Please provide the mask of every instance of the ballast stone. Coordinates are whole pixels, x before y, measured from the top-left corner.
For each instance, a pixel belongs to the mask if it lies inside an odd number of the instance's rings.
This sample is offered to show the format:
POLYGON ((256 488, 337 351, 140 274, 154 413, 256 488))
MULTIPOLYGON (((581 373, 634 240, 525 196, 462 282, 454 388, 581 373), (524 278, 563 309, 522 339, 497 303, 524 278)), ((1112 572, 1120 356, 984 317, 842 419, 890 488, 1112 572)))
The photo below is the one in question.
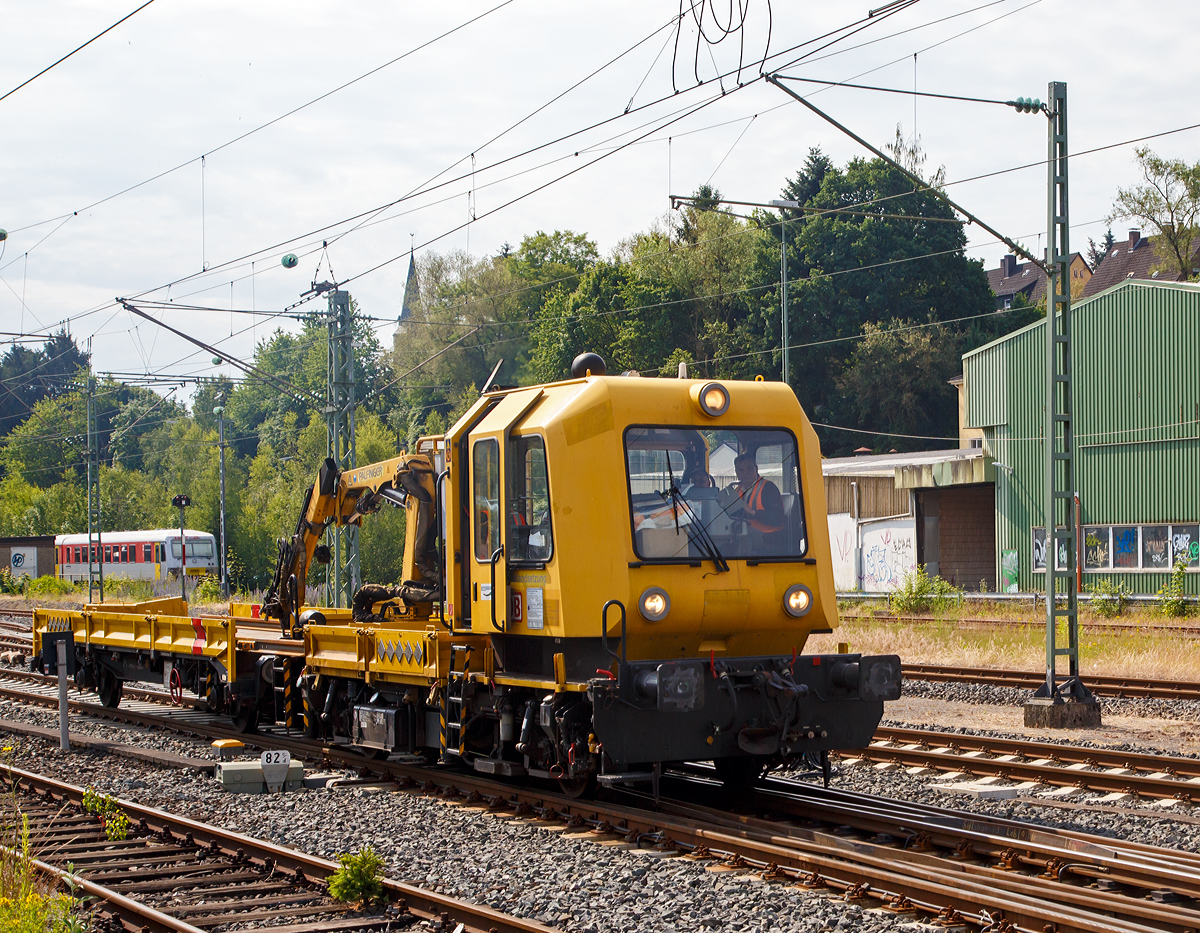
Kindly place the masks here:
MULTIPOLYGON (((262 794, 266 792, 266 785, 260 761, 234 761, 217 763, 214 775, 224 791, 235 793, 262 794)), ((288 791, 297 790, 304 786, 304 768, 301 762, 293 760, 290 764, 283 790, 288 791)))

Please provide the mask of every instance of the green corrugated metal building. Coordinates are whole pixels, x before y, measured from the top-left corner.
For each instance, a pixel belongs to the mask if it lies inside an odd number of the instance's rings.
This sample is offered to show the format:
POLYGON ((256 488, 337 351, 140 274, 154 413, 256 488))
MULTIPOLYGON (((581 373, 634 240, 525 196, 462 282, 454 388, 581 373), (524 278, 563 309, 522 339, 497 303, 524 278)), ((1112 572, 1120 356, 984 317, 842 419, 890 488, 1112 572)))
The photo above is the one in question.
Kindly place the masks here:
MULTIPOLYGON (((1200 285, 1129 280, 1072 307, 1077 480, 1085 542, 1084 585, 1107 576, 1125 583, 1135 593, 1154 593, 1168 580, 1172 563, 1181 556, 1188 561, 1187 591, 1200 593, 1200 285)), ((1046 394, 1045 322, 1038 322, 964 355, 965 427, 983 430, 985 453, 995 459, 997 580, 1010 576, 1015 551, 1017 587, 1022 591, 1044 590, 1044 409, 1046 394)))

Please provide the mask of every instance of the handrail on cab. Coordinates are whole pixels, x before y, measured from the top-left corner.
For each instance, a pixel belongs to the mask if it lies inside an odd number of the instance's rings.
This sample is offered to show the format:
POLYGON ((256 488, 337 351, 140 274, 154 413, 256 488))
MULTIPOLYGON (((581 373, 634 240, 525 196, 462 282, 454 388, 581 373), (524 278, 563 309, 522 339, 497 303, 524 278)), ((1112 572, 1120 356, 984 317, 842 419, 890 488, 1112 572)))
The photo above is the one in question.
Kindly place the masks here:
POLYGON ((440 473, 435 482, 434 513, 434 522, 438 537, 439 607, 439 616, 444 627, 449 631, 453 631, 452 622, 446 618, 445 605, 446 578, 445 565, 445 544, 443 518, 441 512, 442 490, 444 481, 448 478, 450 471, 448 467, 440 473))
POLYGON ((616 599, 611 599, 605 603, 602 609, 602 645, 605 651, 623 664, 626 662, 626 609, 622 602, 616 599), (615 605, 620 609, 621 629, 620 654, 609 648, 607 634, 607 615, 609 608, 615 605))
POLYGON ((506 630, 506 619, 504 624, 497 623, 496 606, 497 601, 496 580, 496 565, 503 553, 503 546, 496 549, 492 554, 490 560, 491 584, 491 620, 494 628, 503 634, 506 630))

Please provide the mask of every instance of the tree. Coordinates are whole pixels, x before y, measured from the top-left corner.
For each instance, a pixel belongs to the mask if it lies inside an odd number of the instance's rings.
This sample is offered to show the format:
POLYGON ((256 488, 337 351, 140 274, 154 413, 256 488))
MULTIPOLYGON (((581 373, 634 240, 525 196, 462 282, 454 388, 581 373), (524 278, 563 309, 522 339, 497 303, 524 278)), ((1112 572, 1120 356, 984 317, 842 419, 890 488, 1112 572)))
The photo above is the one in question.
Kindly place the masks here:
MULTIPOLYGON (((867 324, 882 325, 889 320, 944 323, 985 314, 995 307, 981 263, 966 258, 964 227, 945 203, 928 190, 914 190, 912 180, 881 159, 853 159, 844 169, 824 166, 818 154, 810 152, 810 163, 821 176, 820 188, 804 204, 817 210, 798 224, 788 224, 790 382, 810 417, 852 427, 872 428, 866 408, 845 405, 836 387, 838 376, 851 364, 855 345, 867 324)), ((777 238, 760 243, 752 279, 775 287, 752 292, 762 332, 772 334, 771 348, 778 348, 780 262, 777 238)), ((832 444, 833 451, 849 451, 855 444, 832 444)), ((903 433, 938 434, 930 428, 903 433)), ((780 365, 776 351, 773 366, 780 365)))
POLYGON ((1106 232, 1099 247, 1089 236, 1086 258, 1093 271, 1099 266, 1111 251, 1115 243, 1111 227, 1106 232))
MULTIPOLYGON (((804 164, 793 179, 785 184, 782 193, 784 199, 797 201, 802 205, 807 205, 819 192, 825 177, 834 167, 833 162, 817 147, 810 147, 804 164)), ((792 219, 803 216, 803 212, 786 209, 786 216, 792 219)))
POLYGON ((1193 275, 1194 240, 1200 233, 1200 162, 1190 165, 1182 159, 1165 159, 1155 154, 1148 147, 1139 147, 1134 153, 1145 184, 1118 189, 1112 210, 1106 220, 1110 223, 1119 218, 1135 219, 1157 232, 1156 255, 1160 261, 1157 269, 1175 274, 1186 280, 1193 275))
POLYGON ((681 208, 679 220, 675 227, 675 234, 680 243, 695 244, 701 236, 696 224, 697 219, 702 213, 721 210, 721 192, 707 183, 699 186, 691 197, 690 202, 681 208))
POLYGON ((47 488, 59 482, 73 480, 85 471, 88 446, 86 409, 87 401, 86 393, 78 392, 56 398, 45 398, 34 405, 28 418, 10 432, 0 455, 7 475, 16 474, 33 486, 47 488))
POLYGON ((191 411, 194 419, 205 430, 217 428, 217 416, 213 414, 213 409, 228 402, 234 396, 235 386, 229 376, 220 375, 213 377, 202 377, 198 380, 196 389, 192 397, 191 411))
MULTIPOLYGON (((862 340, 856 341, 846 367, 836 376, 835 383, 839 396, 833 403, 834 414, 841 425, 851 425, 880 432, 876 445, 879 452, 890 449, 915 450, 944 445, 958 434, 958 396, 948 380, 962 373, 961 354, 1042 317, 1045 312, 1023 305, 1006 311, 969 322, 932 325, 892 319, 881 324, 865 323, 862 340)), ((864 437, 860 434, 851 441, 840 435, 823 435, 823 448, 858 446, 864 437)))
POLYGON ((51 335, 38 351, 14 343, 0 360, 0 436, 6 435, 18 424, 28 417, 37 403, 46 398, 57 397, 79 388, 83 383, 76 378, 81 369, 86 370, 89 364, 89 356, 78 348, 73 339, 63 329, 51 335))

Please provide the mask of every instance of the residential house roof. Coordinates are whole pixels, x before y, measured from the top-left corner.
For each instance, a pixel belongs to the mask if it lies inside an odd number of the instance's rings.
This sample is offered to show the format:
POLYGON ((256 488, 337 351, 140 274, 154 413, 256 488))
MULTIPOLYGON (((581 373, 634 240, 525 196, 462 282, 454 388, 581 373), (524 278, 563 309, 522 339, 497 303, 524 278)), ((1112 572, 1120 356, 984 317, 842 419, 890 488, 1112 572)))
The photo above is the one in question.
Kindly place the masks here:
MULTIPOLYGON (((1083 291, 1083 298, 1091 297, 1128 279, 1139 279, 1163 281, 1182 281, 1185 277, 1175 273, 1151 271, 1153 267, 1167 258, 1155 248, 1159 237, 1142 237, 1138 230, 1131 230, 1127 240, 1118 241, 1095 270, 1083 291)), ((1192 241, 1190 249, 1196 264, 1196 254, 1200 249, 1200 236, 1192 241)))
MULTIPOLYGON (((997 306, 1002 308, 1004 300, 1011 300, 1016 294, 1021 294, 1029 304, 1035 304, 1044 298, 1047 274, 1037 265, 1031 262, 1019 263, 1014 255, 1002 256, 1001 267, 986 271, 989 286, 997 298, 997 306)), ((1074 265, 1076 259, 1081 258, 1079 252, 1071 253, 1070 265, 1074 265)))

